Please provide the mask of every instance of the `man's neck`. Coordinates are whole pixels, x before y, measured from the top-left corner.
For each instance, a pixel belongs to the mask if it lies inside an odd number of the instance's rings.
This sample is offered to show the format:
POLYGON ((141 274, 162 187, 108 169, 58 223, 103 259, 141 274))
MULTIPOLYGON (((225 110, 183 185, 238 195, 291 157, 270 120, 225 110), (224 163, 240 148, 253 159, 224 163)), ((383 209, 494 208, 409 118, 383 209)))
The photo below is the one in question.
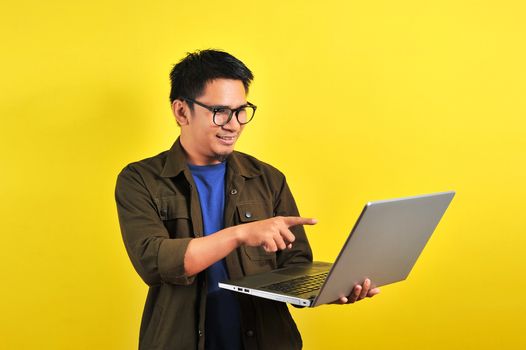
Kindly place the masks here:
POLYGON ((218 164, 226 160, 227 156, 221 157, 221 159, 212 157, 208 157, 198 156, 195 152, 189 151, 192 149, 184 136, 180 135, 180 141, 181 145, 186 157, 187 163, 198 166, 213 165, 218 164))

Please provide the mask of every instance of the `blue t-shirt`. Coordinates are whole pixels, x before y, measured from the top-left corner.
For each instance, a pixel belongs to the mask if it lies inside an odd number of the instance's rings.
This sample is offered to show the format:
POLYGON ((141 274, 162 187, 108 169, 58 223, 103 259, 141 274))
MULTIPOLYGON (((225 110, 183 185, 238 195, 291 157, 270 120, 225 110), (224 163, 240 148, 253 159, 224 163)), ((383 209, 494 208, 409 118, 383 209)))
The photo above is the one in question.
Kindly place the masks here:
MULTIPOLYGON (((241 349, 240 310, 238 301, 233 293, 218 287, 218 282, 229 278, 224 258, 210 266, 207 270, 207 281, 208 289, 205 326, 205 348, 209 350, 232 349, 241 349)), ((226 162, 215 165, 198 166, 188 164, 199 194, 203 221, 204 236, 210 235, 224 228, 225 179, 226 171, 226 162)))

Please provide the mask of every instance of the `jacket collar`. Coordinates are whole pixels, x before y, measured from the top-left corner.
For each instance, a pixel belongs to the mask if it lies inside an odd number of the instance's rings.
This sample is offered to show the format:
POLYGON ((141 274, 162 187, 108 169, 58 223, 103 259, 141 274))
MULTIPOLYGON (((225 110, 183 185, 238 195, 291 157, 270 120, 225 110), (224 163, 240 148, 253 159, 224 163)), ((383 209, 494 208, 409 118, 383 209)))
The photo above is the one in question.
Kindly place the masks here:
POLYGON ((186 157, 185 152, 180 142, 179 137, 175 142, 167 153, 167 156, 165 164, 161 172, 161 177, 174 177, 178 175, 182 172, 187 168, 186 161, 186 157))
MULTIPOLYGON (((188 169, 185 152, 180 142, 179 137, 168 152, 165 164, 161 172, 161 177, 174 177, 178 175, 186 169, 188 169)), ((260 170, 255 167, 252 162, 248 162, 241 152, 234 151, 227 159, 227 166, 233 173, 238 174, 246 178, 252 178, 261 175, 260 170)))
POLYGON ((234 174, 238 174, 246 178, 253 178, 261 175, 261 171, 257 168, 255 166, 253 162, 249 162, 244 154, 236 151, 235 151, 227 158, 227 166, 234 174))

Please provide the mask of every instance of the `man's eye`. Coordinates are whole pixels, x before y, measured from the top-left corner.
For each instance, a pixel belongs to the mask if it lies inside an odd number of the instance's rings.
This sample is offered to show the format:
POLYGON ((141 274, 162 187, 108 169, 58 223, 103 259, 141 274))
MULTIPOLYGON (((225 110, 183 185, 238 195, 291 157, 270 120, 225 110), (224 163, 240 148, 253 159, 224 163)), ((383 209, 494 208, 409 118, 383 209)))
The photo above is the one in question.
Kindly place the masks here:
POLYGON ((215 113, 218 114, 223 115, 227 115, 229 114, 229 110, 227 109, 221 108, 219 108, 215 110, 215 113))

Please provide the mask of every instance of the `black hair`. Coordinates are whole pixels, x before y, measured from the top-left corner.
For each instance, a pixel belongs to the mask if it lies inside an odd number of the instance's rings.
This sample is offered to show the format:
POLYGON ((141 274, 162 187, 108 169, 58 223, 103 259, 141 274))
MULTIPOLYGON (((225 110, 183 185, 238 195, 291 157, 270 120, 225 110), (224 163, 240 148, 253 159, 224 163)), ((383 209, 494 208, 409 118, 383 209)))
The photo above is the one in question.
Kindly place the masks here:
POLYGON ((194 99, 202 95, 206 85, 210 81, 220 78, 241 80, 247 93, 250 85, 254 77, 251 71, 247 68, 243 62, 226 52, 218 50, 208 49, 187 53, 187 56, 174 66, 170 73, 171 86, 170 99, 171 102, 182 97, 194 99))

